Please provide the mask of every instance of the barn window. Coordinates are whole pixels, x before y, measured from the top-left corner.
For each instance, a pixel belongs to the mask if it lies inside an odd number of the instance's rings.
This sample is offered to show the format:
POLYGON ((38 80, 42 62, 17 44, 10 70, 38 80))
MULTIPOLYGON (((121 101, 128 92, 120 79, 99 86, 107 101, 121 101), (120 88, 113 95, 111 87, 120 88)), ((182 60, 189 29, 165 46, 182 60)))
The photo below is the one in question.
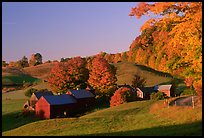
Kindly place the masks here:
POLYGON ((66 117, 67 112, 65 110, 64 114, 66 117))

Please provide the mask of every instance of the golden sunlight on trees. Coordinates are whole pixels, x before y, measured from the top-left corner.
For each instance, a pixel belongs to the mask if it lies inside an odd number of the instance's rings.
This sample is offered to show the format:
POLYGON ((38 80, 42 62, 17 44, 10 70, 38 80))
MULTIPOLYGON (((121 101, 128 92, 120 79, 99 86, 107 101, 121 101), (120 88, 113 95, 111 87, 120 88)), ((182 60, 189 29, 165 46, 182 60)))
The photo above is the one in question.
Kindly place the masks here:
POLYGON ((79 88, 81 89, 85 89, 86 87, 88 76, 88 69, 86 68, 86 64, 84 59, 80 57, 75 57, 65 62, 60 62, 56 63, 54 67, 51 70, 50 77, 49 75, 48 81, 53 91, 63 93, 67 92, 67 90, 71 89, 75 89, 79 88))
POLYGON ((115 67, 109 64, 102 56, 98 55, 93 59, 90 70, 88 82, 95 90, 96 94, 101 95, 99 94, 110 95, 115 91, 116 87, 116 82, 117 80, 116 75, 116 71, 115 67))
POLYGON ((135 54, 133 53, 138 53, 134 61, 141 63, 145 65, 146 64, 143 58, 147 55, 147 49, 149 49, 151 57, 148 63, 152 67, 159 70, 180 75, 184 77, 191 77, 195 80, 201 79, 202 73, 202 2, 157 2, 150 4, 142 2, 132 9, 129 15, 139 18, 142 16, 146 15, 150 16, 150 12, 155 15, 159 15, 158 18, 152 18, 147 21, 141 28, 141 34, 138 38, 140 40, 134 40, 138 43, 132 42, 136 44, 130 46, 130 53, 135 54), (155 60, 155 63, 152 62, 155 60), (140 56, 143 55, 143 57, 140 56))

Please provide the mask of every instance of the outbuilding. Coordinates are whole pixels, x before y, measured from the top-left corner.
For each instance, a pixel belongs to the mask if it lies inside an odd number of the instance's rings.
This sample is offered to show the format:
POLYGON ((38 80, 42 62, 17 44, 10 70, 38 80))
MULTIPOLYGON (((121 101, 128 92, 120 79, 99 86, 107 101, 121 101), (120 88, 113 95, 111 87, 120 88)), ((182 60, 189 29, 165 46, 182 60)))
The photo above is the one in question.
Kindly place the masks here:
POLYGON ((136 88, 137 96, 138 98, 143 99, 150 99, 150 97, 151 93, 155 92, 154 87, 144 87, 140 88, 136 88))
POLYGON ((43 92, 38 92, 32 93, 31 97, 30 98, 30 106, 33 108, 35 108, 35 105, 37 102, 41 97, 42 96, 54 95, 53 94, 51 91, 45 91, 43 92))
POLYGON ((77 101, 77 105, 80 110, 87 109, 95 104, 95 95, 91 92, 87 90, 83 89, 78 89, 80 90, 69 90, 66 94, 73 96, 77 101))
POLYGON ((76 99, 71 96, 66 94, 61 94, 63 95, 57 95, 41 96, 41 97, 36 104, 36 108, 35 113, 36 111, 36 116, 40 118, 50 119, 51 118, 61 117, 65 117, 73 115, 76 109, 76 103, 77 103, 76 99))
POLYGON ((158 85, 154 87, 155 92, 156 91, 163 92, 166 96, 170 97, 174 97, 175 95, 175 93, 173 89, 172 84, 168 84, 170 85, 158 85))

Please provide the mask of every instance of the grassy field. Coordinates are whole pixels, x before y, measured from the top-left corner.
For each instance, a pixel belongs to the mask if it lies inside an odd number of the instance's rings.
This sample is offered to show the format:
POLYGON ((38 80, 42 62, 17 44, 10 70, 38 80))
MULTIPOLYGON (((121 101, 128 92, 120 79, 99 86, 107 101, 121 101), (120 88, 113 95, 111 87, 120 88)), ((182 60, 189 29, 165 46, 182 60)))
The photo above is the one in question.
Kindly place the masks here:
MULTIPOLYGON (((29 135, 36 135, 38 136, 43 135, 47 136, 54 135, 85 135, 89 136, 96 135, 96 136, 101 135, 122 135, 127 136, 136 135, 143 136, 154 135, 158 136, 163 135, 163 136, 174 135, 186 135, 184 136, 193 135, 202 135, 202 107, 196 107, 195 109, 182 107, 172 107, 168 108, 162 105, 163 101, 156 102, 152 101, 137 101, 128 103, 115 107, 99 110, 95 112, 82 116, 78 118, 61 118, 46 120, 36 120, 33 118, 30 119, 31 123, 25 125, 21 125, 18 128, 6 131, 3 131, 3 136, 10 135, 14 136, 15 135, 22 136, 29 135), (157 109, 160 108, 160 110, 157 109)), ((4 125, 2 130, 5 130, 4 125)), ((23 120, 26 121, 30 121, 28 120, 23 120)))
POLYGON ((163 83, 167 83, 167 84, 171 81, 172 77, 171 75, 166 73, 160 72, 144 66, 131 63, 125 62, 119 62, 121 63, 116 63, 113 65, 117 67, 117 80, 118 78, 117 84, 120 85, 124 84, 125 83, 131 85, 132 83, 133 78, 134 74, 138 74, 139 75, 143 78, 145 78, 146 82, 145 86, 151 86, 163 83))
MULTIPOLYGON (((202 107, 196 107, 195 109, 183 107, 172 107, 168 108, 162 105, 163 101, 156 102, 152 101, 140 101, 132 102, 115 107, 94 110, 94 112, 90 113, 78 118, 62 118, 46 120, 40 120, 36 118, 33 115, 29 116, 22 116, 23 105, 29 97, 24 96, 24 90, 20 90, 15 92, 3 93, 2 96, 2 127, 3 135, 59 135, 123 135, 127 136, 136 135, 140 135, 144 136, 149 135, 201 135, 202 123, 202 107)), ((44 83, 35 87, 47 87, 44 83)))
POLYGON ((23 71, 28 74, 35 77, 42 79, 46 79, 48 76, 50 72, 52 67, 53 67, 55 63, 43 63, 45 64, 41 64, 36 66, 23 68, 23 71))
POLYGON ((10 74, 2 76, 2 85, 5 86, 21 85, 23 85, 24 82, 29 82, 31 83, 38 82, 36 83, 40 82, 40 79, 32 77, 32 76, 20 74, 19 75, 15 74, 10 74))

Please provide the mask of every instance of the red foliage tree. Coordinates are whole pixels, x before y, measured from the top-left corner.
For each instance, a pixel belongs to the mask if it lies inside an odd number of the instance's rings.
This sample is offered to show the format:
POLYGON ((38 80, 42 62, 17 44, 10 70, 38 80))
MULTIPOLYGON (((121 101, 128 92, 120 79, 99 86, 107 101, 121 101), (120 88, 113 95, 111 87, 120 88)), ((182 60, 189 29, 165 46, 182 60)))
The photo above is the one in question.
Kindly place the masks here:
POLYGON ((116 77, 116 71, 115 67, 109 64, 104 58, 99 55, 93 59, 92 64, 90 70, 88 82, 95 90, 96 94, 100 95, 101 94, 105 94, 110 95, 114 90, 115 92, 117 78, 116 77))
POLYGON ((111 108, 113 106, 117 106, 124 103, 128 102, 133 101, 135 97, 134 96, 134 92, 131 91, 131 88, 123 87, 115 91, 114 95, 111 97, 110 104, 111 108))
POLYGON ((202 102, 202 77, 200 80, 194 81, 193 86, 199 98, 199 101, 202 102))
POLYGON ((192 87, 193 83, 193 78, 191 77, 187 77, 187 79, 186 77, 184 81, 185 83, 188 88, 192 87))
POLYGON ((48 81, 53 90, 53 91, 63 93, 67 91, 68 89, 85 88, 86 88, 86 85, 88 77, 88 69, 86 69, 86 65, 85 60, 80 57, 76 57, 71 59, 66 62, 63 62, 55 63, 55 65, 51 70, 50 77, 49 75, 48 81))

